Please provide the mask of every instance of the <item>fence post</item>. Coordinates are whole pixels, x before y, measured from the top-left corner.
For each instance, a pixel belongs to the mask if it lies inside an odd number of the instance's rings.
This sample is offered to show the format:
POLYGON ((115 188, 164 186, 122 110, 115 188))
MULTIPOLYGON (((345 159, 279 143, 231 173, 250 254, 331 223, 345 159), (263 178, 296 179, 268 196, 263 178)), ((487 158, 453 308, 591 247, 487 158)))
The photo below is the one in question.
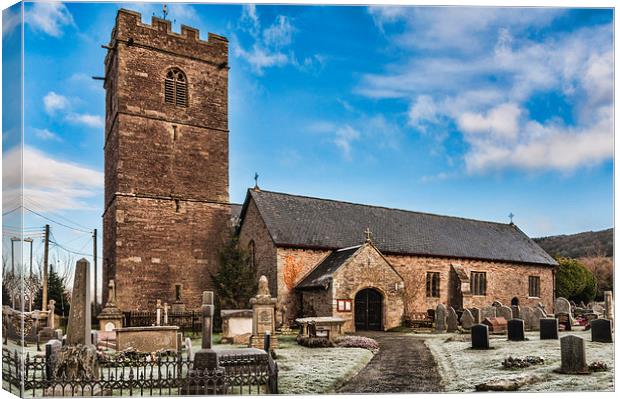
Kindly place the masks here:
POLYGON ((271 334, 268 330, 264 335, 264 348, 265 352, 270 353, 270 348, 271 334))

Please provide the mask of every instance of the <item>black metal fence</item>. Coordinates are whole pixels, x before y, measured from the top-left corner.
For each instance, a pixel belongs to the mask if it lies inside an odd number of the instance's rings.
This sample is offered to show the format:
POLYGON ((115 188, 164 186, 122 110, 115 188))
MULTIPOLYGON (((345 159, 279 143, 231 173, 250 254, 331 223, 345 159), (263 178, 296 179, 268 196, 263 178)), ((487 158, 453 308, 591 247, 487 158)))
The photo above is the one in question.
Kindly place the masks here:
POLYGON ((63 376, 58 378, 53 376, 54 366, 54 356, 32 355, 28 353, 23 357, 17 350, 11 351, 3 347, 2 358, 2 372, 3 388, 17 395, 34 397, 49 396, 146 396, 234 394, 239 395, 273 394, 278 393, 278 366, 269 354, 237 355, 220 354, 218 370, 193 370, 193 361, 180 352, 161 356, 143 355, 126 358, 100 358, 98 377, 91 380, 68 379, 63 376))
MULTIPOLYGON (((201 333, 201 313, 196 311, 185 311, 181 312, 168 312, 167 317, 167 322, 166 324, 163 312, 161 314, 161 324, 178 326, 180 331, 188 333, 199 334, 201 333)), ((124 312, 124 325, 128 327, 140 327, 156 325, 157 319, 157 314, 153 311, 132 311, 130 312, 124 312)))

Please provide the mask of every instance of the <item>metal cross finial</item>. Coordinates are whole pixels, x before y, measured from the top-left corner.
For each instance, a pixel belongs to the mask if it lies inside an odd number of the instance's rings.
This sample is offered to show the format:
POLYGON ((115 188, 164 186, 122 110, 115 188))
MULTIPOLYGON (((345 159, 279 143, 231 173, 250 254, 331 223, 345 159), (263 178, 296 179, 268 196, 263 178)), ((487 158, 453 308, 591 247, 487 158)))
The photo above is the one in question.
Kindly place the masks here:
POLYGON ((515 216, 512 212, 508 215, 510 219, 510 224, 513 224, 513 217, 515 216))
POLYGON ((367 228, 364 232, 364 233, 366 236, 366 242, 371 242, 372 240, 372 234, 369 228, 367 228))
POLYGON ((258 179, 259 175, 256 171, 255 174, 254 178, 255 182, 255 187, 253 188, 257 189, 259 188, 258 183, 258 179))
POLYGON ((165 21, 167 16, 168 15, 168 11, 167 6, 165 3, 162 8, 163 18, 165 21))

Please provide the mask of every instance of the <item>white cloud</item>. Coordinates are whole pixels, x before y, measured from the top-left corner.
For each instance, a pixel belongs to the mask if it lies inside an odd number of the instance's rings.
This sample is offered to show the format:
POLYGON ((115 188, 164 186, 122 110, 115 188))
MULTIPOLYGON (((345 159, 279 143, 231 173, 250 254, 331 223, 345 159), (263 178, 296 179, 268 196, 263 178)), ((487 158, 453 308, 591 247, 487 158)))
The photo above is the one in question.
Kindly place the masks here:
MULTIPOLYGON (((26 145, 23 149, 23 196, 35 200, 41 211, 51 211, 67 209, 88 209, 92 208, 84 201, 99 194, 103 186, 103 173, 80 165, 52 158, 48 154, 26 145)), ((6 188, 3 204, 14 203, 19 200, 21 191, 20 171, 22 152, 19 147, 4 153, 5 165, 3 172, 4 183, 6 188)))
POLYGON ((431 96, 425 95, 420 95, 410 107, 408 115, 409 119, 409 124, 420 129, 424 132, 426 123, 436 123, 439 112, 438 107, 431 96))
POLYGON ((62 139, 55 133, 47 129, 44 129, 34 128, 33 131, 36 137, 37 137, 43 140, 50 141, 62 141, 62 139))
POLYGON ((72 123, 85 125, 89 127, 95 128, 99 128, 104 126, 104 119, 100 115, 84 114, 71 113, 66 116, 67 121, 72 123))
POLYGON ((9 34, 13 32, 14 29, 20 26, 21 20, 21 13, 18 11, 13 11, 13 8, 8 8, 2 11, 2 33, 3 37, 8 37, 9 34))
POLYGON ((73 17, 65 5, 59 2, 34 2, 31 7, 26 8, 25 22, 35 31, 40 31, 54 37, 62 37, 64 26, 70 26, 74 25, 73 17))
POLYGON ((517 136, 519 128, 519 118, 522 112, 519 106, 509 103, 505 103, 491 109, 485 114, 465 112, 458 119, 458 125, 461 130, 466 133, 485 133, 496 136, 496 138, 500 138, 513 139, 517 136))
POLYGON ((289 64, 299 68, 306 68, 315 61, 321 63, 321 57, 307 57, 301 62, 297 61, 293 49, 287 49, 292 43, 295 29, 292 24, 290 18, 279 14, 270 26, 263 28, 255 5, 250 4, 243 6, 238 28, 240 32, 247 32, 251 44, 245 46, 235 34, 232 41, 235 56, 245 60, 256 74, 262 75, 265 69, 273 67, 281 67, 289 64))
POLYGON ((360 138, 360 132, 348 125, 345 126, 337 129, 335 133, 336 137, 334 138, 333 142, 342 152, 344 158, 348 160, 352 160, 351 151, 351 146, 352 142, 360 138))
POLYGON ((58 111, 65 110, 69 107, 69 101, 66 97, 51 91, 45 95, 43 99, 45 111, 50 115, 54 114, 58 111))

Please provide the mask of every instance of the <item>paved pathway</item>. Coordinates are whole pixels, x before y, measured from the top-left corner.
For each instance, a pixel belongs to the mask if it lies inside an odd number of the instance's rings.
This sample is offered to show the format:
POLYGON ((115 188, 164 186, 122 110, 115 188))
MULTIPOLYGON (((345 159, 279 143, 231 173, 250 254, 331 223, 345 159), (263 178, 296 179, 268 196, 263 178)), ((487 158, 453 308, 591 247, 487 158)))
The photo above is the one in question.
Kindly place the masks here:
POLYGON ((435 361, 430 351, 423 343, 423 339, 399 333, 368 332, 363 334, 377 340, 380 345, 380 351, 361 371, 337 391, 344 393, 391 393, 442 392, 441 380, 435 361))

